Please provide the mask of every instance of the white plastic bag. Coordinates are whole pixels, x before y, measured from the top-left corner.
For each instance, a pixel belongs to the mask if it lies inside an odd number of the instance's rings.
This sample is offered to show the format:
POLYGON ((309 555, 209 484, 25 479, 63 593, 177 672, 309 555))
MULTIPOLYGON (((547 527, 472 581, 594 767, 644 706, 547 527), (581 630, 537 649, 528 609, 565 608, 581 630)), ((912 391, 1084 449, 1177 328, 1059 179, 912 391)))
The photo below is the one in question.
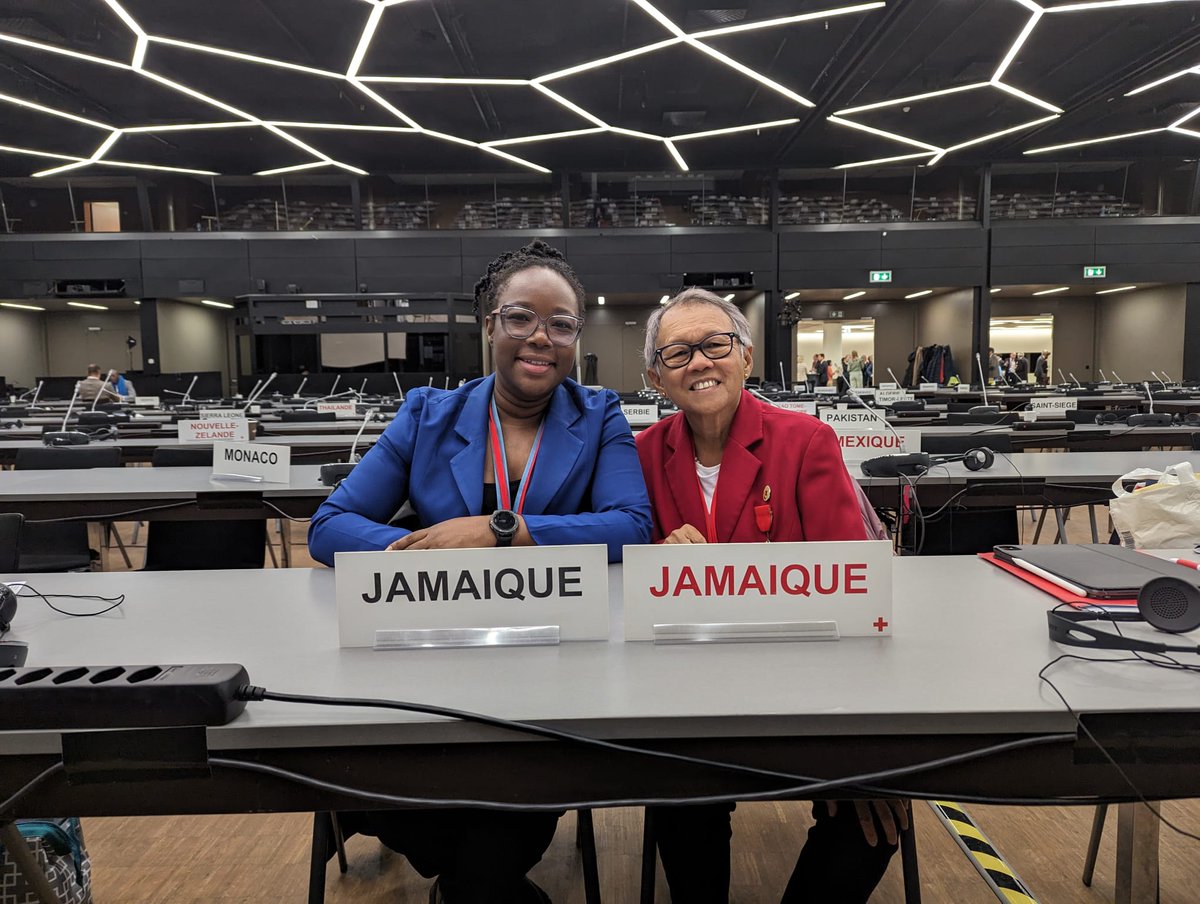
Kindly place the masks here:
POLYGON ((1110 503, 1111 518, 1123 545, 1130 548, 1155 548, 1190 547, 1200 543, 1200 483, 1190 463, 1184 462, 1169 467, 1163 471, 1139 468, 1118 478, 1111 487, 1115 498, 1110 503), (1125 489, 1124 482, 1153 478, 1158 483, 1130 492, 1125 489))

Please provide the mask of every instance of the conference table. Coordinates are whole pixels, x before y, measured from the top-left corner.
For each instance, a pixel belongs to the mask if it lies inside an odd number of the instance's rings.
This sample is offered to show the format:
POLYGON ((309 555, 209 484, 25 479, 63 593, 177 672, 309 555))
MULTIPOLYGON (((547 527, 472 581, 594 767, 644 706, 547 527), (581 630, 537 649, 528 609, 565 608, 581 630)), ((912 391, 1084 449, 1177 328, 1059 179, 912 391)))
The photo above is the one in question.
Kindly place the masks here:
MULTIPOLYGON (((291 447, 292 461, 300 460, 309 464, 344 461, 348 456, 354 438, 341 435, 327 436, 315 435, 310 432, 302 434, 291 434, 261 438, 260 442, 291 447)), ((202 448, 211 451, 211 446, 203 444, 182 444, 175 433, 151 436, 123 436, 115 440, 98 440, 89 445, 115 445, 121 447, 123 463, 143 463, 152 461, 154 450, 161 448, 202 448)), ((20 449, 45 449, 44 443, 35 439, 9 439, 0 434, 0 465, 12 465, 20 449)), ((377 437, 365 435, 358 441, 358 451, 361 455, 376 441, 377 437)))
MULTIPOLYGON (((251 683, 282 693, 407 700, 526 721, 641 747, 788 772, 794 779, 752 777, 717 768, 530 737, 501 728, 410 712, 274 702, 252 702, 237 719, 205 731, 208 757, 276 767, 335 784, 422 800, 464 799, 563 808, 618 805, 710 794, 808 798, 807 779, 844 779, 966 754, 895 777, 858 778, 814 796, 899 795, 943 800, 1084 803, 1199 796, 1200 701, 1195 675, 1116 660, 1121 654, 1087 650, 1092 661, 1064 660, 1048 674, 1101 746, 1100 751, 1037 673, 1065 650, 1048 640, 1045 614, 1051 598, 974 556, 894 560, 893 636, 828 642, 658 645, 622 642, 620 565, 609 567, 610 640, 541 647, 409 650, 339 649, 332 570, 320 568, 253 571, 35 575, 29 580, 42 593, 126 594, 122 606, 96 618, 69 618, 32 599, 21 600, 12 638, 30 643, 29 666, 119 666, 235 662, 246 666, 251 683), (1120 762, 1136 793, 1107 760, 1104 750, 1120 762)), ((341 790, 308 786, 236 765, 201 765, 199 773, 161 784, 130 769, 98 783, 54 777, 19 803, 16 814, 122 815, 355 809, 370 805, 341 790)), ((0 800, 63 756, 63 731, 16 729, 0 710, 0 800)), ((72 600, 71 612, 95 611, 104 604, 72 600)), ((76 735, 70 749, 87 753, 92 737, 76 735)), ((1157 825, 1143 813, 1139 836, 1145 840, 1157 825)), ((1132 636, 1153 637, 1146 625, 1124 625, 1132 636)), ((163 731, 165 750, 187 741, 163 731)))

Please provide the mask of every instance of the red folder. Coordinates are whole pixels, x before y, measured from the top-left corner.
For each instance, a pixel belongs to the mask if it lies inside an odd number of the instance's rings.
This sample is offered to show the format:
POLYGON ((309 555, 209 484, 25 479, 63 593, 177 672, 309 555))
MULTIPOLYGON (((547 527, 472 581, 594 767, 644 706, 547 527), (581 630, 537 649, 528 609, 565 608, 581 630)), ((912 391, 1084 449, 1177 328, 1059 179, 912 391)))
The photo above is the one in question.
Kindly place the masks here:
POLYGON ((1137 607, 1137 598, 1099 600, 1075 594, 1041 577, 995 557, 994 553, 978 553, 980 558, 1014 575, 1035 587, 1051 595, 1059 601, 1077 608, 1120 607, 1137 607))

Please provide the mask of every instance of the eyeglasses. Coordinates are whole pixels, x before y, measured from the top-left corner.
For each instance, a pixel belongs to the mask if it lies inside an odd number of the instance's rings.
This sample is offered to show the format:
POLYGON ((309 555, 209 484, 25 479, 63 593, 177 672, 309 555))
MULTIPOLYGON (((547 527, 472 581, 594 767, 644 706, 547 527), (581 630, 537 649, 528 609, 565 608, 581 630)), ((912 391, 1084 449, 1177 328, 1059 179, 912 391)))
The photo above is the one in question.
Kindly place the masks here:
POLYGON ((672 343, 656 349, 655 355, 666 367, 674 369, 685 367, 691 362, 697 350, 710 360, 719 360, 730 354, 738 337, 736 333, 730 332, 713 333, 696 343, 672 343))
POLYGON ((549 340, 553 345, 565 347, 574 344, 582 329, 584 322, 582 318, 564 314, 554 314, 547 318, 541 318, 536 312, 518 305, 505 305, 488 316, 498 316, 505 332, 510 338, 522 340, 532 337, 540 327, 544 329, 549 340))

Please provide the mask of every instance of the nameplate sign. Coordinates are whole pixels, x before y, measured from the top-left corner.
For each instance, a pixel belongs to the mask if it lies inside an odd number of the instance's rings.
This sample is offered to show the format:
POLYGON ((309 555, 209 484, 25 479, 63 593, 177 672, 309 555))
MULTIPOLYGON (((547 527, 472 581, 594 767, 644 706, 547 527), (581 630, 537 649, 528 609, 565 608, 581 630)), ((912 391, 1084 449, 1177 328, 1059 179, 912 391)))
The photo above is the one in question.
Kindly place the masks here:
POLYGON ((319 413, 333 413, 337 419, 350 419, 358 416, 357 407, 357 403, 353 401, 346 402, 322 402, 317 404, 316 408, 319 413))
POLYGON ((919 391, 926 392, 924 391, 934 392, 939 389, 939 384, 935 382, 929 382, 921 381, 919 384, 919 391))
POLYGON ((290 483, 290 446, 253 443, 215 442, 213 449, 213 478, 230 477, 281 483, 290 483))
POLYGON ((199 414, 200 419, 211 419, 215 418, 226 419, 246 419, 246 413, 243 409, 237 408, 227 408, 207 409, 201 408, 199 414))
POLYGON ((879 405, 889 405, 897 401, 912 401, 914 397, 912 393, 901 389, 896 388, 886 389, 880 388, 875 397, 876 401, 879 405))
POLYGON ((136 407, 143 407, 158 408, 160 401, 160 396, 138 396, 131 400, 132 404, 136 407))
POLYGON ((825 408, 820 411, 820 419, 836 428, 854 428, 864 430, 884 430, 883 412, 877 413, 860 408, 848 408, 844 406, 839 406, 835 408, 825 408))
POLYGON ((890 431, 880 431, 836 429, 844 462, 858 462, 885 454, 920 451, 920 441, 921 431, 913 429, 897 429, 894 434, 890 431))
POLYGON ((966 393, 972 391, 971 385, 967 383, 959 383, 956 388, 956 392, 961 393, 966 393))
POLYGON ((900 388, 897 382, 885 382, 879 384, 878 389, 881 390, 896 390, 900 388))
POLYGON ((202 417, 198 419, 182 420, 178 422, 178 436, 180 444, 212 443, 218 441, 245 443, 249 441, 249 424, 245 418, 217 417, 202 417))
POLYGON ((814 416, 817 416, 817 403, 814 401, 777 401, 772 403, 777 407, 787 410, 800 412, 814 416))
POLYGON ((1034 397, 1029 400, 1028 406, 1031 411, 1063 411, 1078 410, 1078 398, 1072 397, 1034 397))
POLYGON ((340 647, 385 647, 388 635, 430 632, 431 642, 412 646, 468 646, 453 641, 453 631, 557 626, 561 640, 607 640, 609 635, 609 602, 607 548, 601 545, 337 553, 334 559, 340 647))
POLYGON ((836 386, 818 386, 814 388, 814 394, 820 396, 834 396, 838 395, 838 390, 836 386))
POLYGON ((852 542, 761 543, 636 546, 624 547, 623 580, 625 639, 629 641, 661 640, 666 635, 692 634, 692 639, 718 639, 733 624, 749 629, 739 633, 746 639, 796 639, 803 631, 773 633, 777 626, 835 622, 836 636, 886 636, 892 633, 892 546, 889 540, 852 542), (762 636, 754 637, 753 626, 763 626, 762 636))
POLYGON ((659 420, 659 410, 656 404, 641 405, 621 404, 621 411, 631 427, 652 425, 659 420))
POLYGON ((861 397, 870 398, 875 396, 877 390, 873 387, 861 387, 854 390, 855 393, 861 397))

